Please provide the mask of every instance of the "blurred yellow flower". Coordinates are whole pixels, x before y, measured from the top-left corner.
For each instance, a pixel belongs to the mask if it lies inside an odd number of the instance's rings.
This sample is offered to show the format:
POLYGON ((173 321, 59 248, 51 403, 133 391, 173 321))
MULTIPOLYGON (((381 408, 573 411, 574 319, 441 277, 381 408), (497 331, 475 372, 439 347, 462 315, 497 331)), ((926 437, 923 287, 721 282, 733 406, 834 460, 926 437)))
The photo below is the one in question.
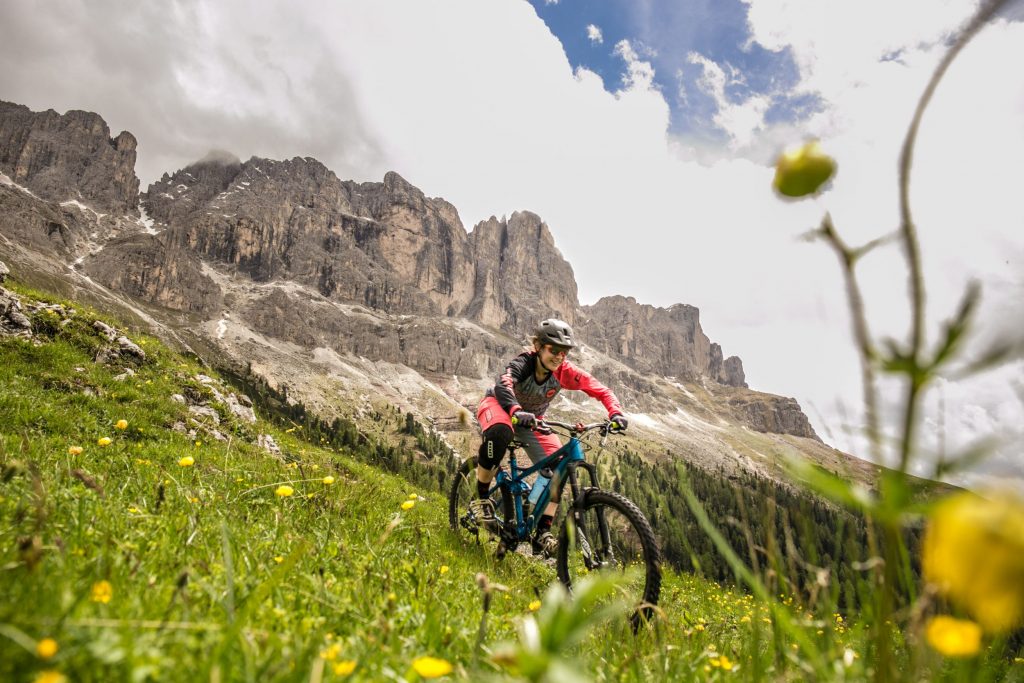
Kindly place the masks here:
POLYGON ((94 583, 91 588, 90 598, 94 602, 106 604, 111 601, 113 593, 112 585, 107 580, 101 580, 101 581, 94 583))
POLYGON ((109 437, 102 437, 97 440, 97 445, 101 447, 105 447, 110 445, 112 441, 109 437))
POLYGON ((428 656, 423 656, 413 660, 412 664, 413 668, 418 674, 424 678, 431 679, 440 677, 448 674, 452 672, 452 665, 446 660, 428 656))
POLYGON ((323 484, 327 485, 329 486, 334 484, 336 479, 332 476, 325 476, 322 480, 323 484))
POLYGON ((274 562, 279 564, 283 562, 285 557, 281 556, 276 556, 273 558, 274 562))
POLYGON ((68 454, 74 456, 79 455, 83 452, 83 448, 79 446, 72 446, 67 449, 68 454))
POLYGON ((419 496, 415 493, 411 493, 408 497, 409 500, 413 500, 413 501, 417 500, 419 496))
POLYGON ((355 669, 358 663, 354 660, 342 660, 332 665, 333 674, 340 676, 349 676, 355 669))
POLYGON ((291 486, 285 485, 280 485, 275 491, 275 495, 279 497, 288 497, 293 496, 294 490, 291 486))
POLYGON ((942 615, 930 619, 926 627, 926 637, 929 644, 941 654, 951 657, 965 657, 975 655, 981 648, 981 629, 979 625, 971 621, 961 620, 942 615))
POLYGON ((1024 501, 1009 493, 997 494, 989 499, 965 492, 950 497, 938 505, 932 512, 923 542, 923 566, 925 578, 936 586, 940 592, 965 609, 989 632, 1006 632, 1024 623, 1024 501))
POLYGON ((445 574, 449 571, 449 567, 446 565, 441 565, 439 569, 439 573, 443 575, 444 574, 445 574))
POLYGON ((773 185, 777 192, 787 197, 798 198, 816 193, 836 172, 836 162, 822 151, 818 141, 811 141, 801 146, 788 149, 777 159, 773 185))
POLYGON ((540 600, 534 600, 529 603, 528 607, 529 611, 534 612, 540 609, 542 604, 540 600))
POLYGON ((320 657, 328 661, 333 661, 340 655, 341 649, 341 643, 334 643, 320 652, 320 657))
POLYGON ((38 656, 43 659, 48 659, 54 656, 57 652, 59 648, 58 644, 53 638, 43 638, 37 643, 36 650, 38 656))
POLYGON ((726 671, 731 671, 735 665, 725 654, 710 660, 711 665, 716 668, 721 668, 726 671))
POLYGON ((401 510, 408 510, 412 509, 415 505, 415 501, 411 500, 407 500, 401 504, 401 510))
POLYGON ((179 466, 184 467, 190 467, 194 465, 195 461, 192 456, 185 456, 178 460, 179 466))
POLYGON ((125 430, 128 426, 128 422, 123 419, 119 419, 115 424, 115 428, 119 430, 125 430))
POLYGON ((57 671, 51 670, 46 670, 38 672, 33 680, 33 683, 66 683, 67 679, 64 675, 57 671))

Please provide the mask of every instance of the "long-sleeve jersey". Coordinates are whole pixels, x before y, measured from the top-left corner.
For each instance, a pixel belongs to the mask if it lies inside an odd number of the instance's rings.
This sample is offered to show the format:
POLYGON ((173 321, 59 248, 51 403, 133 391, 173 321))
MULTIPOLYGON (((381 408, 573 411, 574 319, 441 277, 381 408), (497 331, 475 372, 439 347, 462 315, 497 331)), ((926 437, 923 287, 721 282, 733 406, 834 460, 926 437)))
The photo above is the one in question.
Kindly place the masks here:
POLYGON ((601 402, 610 415, 623 411, 613 392, 595 379, 588 373, 566 360, 541 383, 536 380, 535 371, 539 355, 535 352, 524 352, 511 360, 495 385, 487 390, 486 395, 495 397, 501 407, 510 415, 519 410, 527 411, 539 416, 544 414, 551 402, 562 388, 582 391, 601 402))

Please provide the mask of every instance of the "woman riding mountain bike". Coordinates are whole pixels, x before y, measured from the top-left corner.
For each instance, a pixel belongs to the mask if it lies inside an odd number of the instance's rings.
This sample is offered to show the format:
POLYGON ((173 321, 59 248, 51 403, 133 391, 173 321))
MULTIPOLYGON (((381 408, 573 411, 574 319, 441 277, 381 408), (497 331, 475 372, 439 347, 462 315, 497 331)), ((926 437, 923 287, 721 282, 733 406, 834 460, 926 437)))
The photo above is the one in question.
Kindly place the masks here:
MULTIPOLYGON (((488 389, 476 412, 483 438, 478 453, 478 464, 476 469, 477 497, 470 505, 478 524, 494 533, 499 525, 496 518, 494 504, 489 495, 494 476, 513 438, 522 444, 532 462, 536 463, 560 448, 562 443, 556 434, 532 429, 562 388, 582 391, 602 403, 619 430, 624 430, 628 423, 613 392, 567 359, 568 354, 576 345, 572 328, 562 320, 546 319, 540 323, 532 339, 533 350, 521 353, 510 361, 494 386, 488 389)), ((555 554, 559 542, 550 530, 560 501, 552 498, 539 518, 532 544, 534 553, 549 557, 555 554)))

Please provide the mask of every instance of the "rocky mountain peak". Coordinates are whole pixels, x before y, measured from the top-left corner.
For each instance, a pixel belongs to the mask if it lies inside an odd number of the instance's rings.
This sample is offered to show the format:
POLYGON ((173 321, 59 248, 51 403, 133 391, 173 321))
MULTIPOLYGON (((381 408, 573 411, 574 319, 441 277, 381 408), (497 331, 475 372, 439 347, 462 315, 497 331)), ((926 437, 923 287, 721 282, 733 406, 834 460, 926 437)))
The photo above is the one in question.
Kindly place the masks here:
POLYGON ((666 309, 638 303, 633 297, 619 296, 607 296, 591 306, 582 306, 584 318, 578 325, 588 344, 619 359, 641 372, 673 376, 686 381, 697 381, 704 376, 727 386, 747 387, 739 357, 722 358, 721 347, 711 342, 701 328, 698 308, 688 305, 676 304, 666 309))
POLYGON ((41 197, 56 202, 73 200, 83 202, 103 213, 124 213, 134 210, 138 204, 139 181, 135 174, 137 142, 134 136, 126 130, 113 139, 105 121, 95 113, 73 110, 61 115, 53 110, 32 113, 26 106, 0 101, 0 171, 41 197))

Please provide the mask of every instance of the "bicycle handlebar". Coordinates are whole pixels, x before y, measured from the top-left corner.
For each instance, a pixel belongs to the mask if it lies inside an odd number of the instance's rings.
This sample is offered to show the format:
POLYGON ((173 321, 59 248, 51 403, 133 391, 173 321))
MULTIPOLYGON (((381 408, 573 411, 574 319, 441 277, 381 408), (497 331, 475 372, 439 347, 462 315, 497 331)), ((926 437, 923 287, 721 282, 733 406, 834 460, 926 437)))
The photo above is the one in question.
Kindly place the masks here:
POLYGON ((580 422, 572 424, 552 419, 539 419, 535 423, 542 428, 552 426, 562 428, 576 435, 581 435, 589 431, 596 429, 601 429, 603 434, 622 432, 613 421, 607 420, 586 424, 580 422))

